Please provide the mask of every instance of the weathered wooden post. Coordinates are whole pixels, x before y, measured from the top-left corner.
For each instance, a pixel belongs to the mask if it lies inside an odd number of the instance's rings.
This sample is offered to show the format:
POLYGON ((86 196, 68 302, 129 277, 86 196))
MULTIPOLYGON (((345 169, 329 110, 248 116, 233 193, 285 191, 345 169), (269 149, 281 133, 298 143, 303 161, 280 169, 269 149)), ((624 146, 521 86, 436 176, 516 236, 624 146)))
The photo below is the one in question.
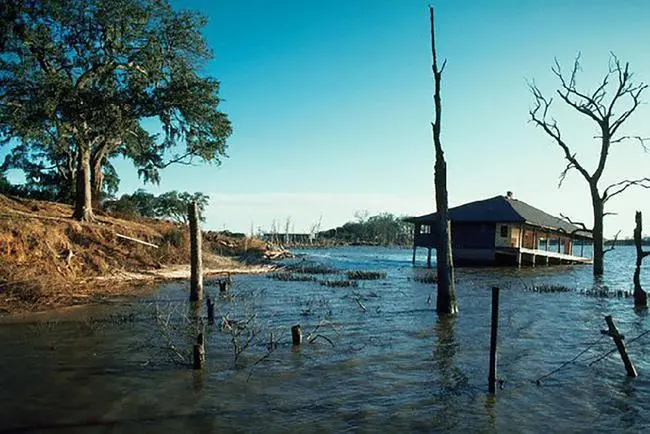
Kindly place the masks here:
POLYGON ((213 325, 215 321, 215 316, 214 301, 208 296, 206 300, 207 304, 208 323, 209 325, 213 325))
POLYGON ((488 390, 490 394, 496 394, 497 374, 497 353, 496 355, 497 347, 498 317, 499 311, 499 287, 492 287, 492 302, 491 325, 490 350, 489 363, 488 390))
POLYGON ((199 333, 197 337, 197 342, 194 346, 193 351, 193 369, 198 370, 202 369, 204 364, 205 358, 204 342, 204 338, 203 333, 199 333))
POLYGON ((428 250, 427 255, 427 268, 431 268, 431 258, 432 248, 429 247, 427 250, 428 250))
POLYGON ((199 216, 197 204, 193 202, 188 205, 190 237, 191 271, 191 284, 190 301, 195 302, 199 302, 202 300, 203 286, 202 259, 201 231, 199 225, 199 216))
POLYGON ((441 77, 446 61, 439 69, 438 65, 435 44, 434 15, 434 8, 430 6, 431 42, 432 58, 433 62, 432 69, 434 80, 434 95, 435 117, 432 125, 435 154, 434 176, 437 219, 436 248, 437 276, 438 280, 437 287, 437 305, 436 310, 438 314, 454 314, 458 312, 456 297, 453 263, 452 257, 451 226, 448 213, 447 168, 440 137, 442 108, 440 91, 441 85, 441 77))
POLYGON ((292 336, 292 342, 294 346, 298 346, 300 345, 302 341, 302 336, 301 327, 300 325, 296 325, 291 328, 292 336))
POLYGON ((642 262, 645 257, 650 255, 650 251, 644 251, 642 247, 642 213, 638 210, 635 215, 635 219, 636 225, 634 231, 634 240, 636 248, 636 265, 633 279, 634 285, 634 303, 636 308, 647 308, 647 294, 643 289, 640 283, 640 274, 642 262))
POLYGON ((625 366, 625 368, 629 377, 637 377, 638 375, 634 366, 627 353, 625 345, 623 341, 624 340, 624 336, 620 334, 617 328, 611 315, 605 316, 605 320, 608 326, 608 330, 602 332, 612 337, 616 345, 625 366))

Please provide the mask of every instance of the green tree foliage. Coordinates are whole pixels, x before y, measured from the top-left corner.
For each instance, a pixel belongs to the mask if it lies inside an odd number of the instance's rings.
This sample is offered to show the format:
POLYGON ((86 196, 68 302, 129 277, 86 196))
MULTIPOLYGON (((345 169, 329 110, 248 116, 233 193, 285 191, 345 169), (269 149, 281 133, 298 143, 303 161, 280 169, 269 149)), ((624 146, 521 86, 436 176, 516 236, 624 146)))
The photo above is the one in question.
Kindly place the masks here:
POLYGON ((100 195, 108 176, 113 189, 116 185, 116 173, 108 161, 113 156, 122 155, 133 160, 145 182, 159 182, 161 169, 173 163, 190 164, 197 160, 218 162, 225 153, 226 140, 232 130, 226 115, 219 111, 218 82, 213 78, 200 76, 197 71, 212 57, 200 32, 206 20, 197 13, 173 10, 166 0, 24 0, 0 11, 1 28, 8 30, 2 35, 0 48, 0 140, 5 144, 17 143, 4 166, 22 169, 35 183, 57 185, 59 195, 73 194, 76 219, 93 220, 92 197, 100 195), (141 123, 154 119, 162 125, 162 135, 151 135, 141 123))
POLYGON ((193 193, 172 191, 156 196, 141 189, 139 189, 131 195, 126 194, 115 200, 106 201, 104 205, 104 210, 128 216, 137 216, 168 219, 182 223, 188 223, 187 217, 188 205, 192 202, 196 202, 198 207, 201 221, 206 221, 203 215, 205 209, 209 202, 209 196, 199 192, 193 193))
POLYGON ((347 222, 343 226, 319 233, 319 238, 329 239, 347 243, 355 243, 381 245, 409 245, 412 241, 411 225, 390 213, 384 213, 377 215, 368 217, 368 213, 355 213, 356 221, 347 222))

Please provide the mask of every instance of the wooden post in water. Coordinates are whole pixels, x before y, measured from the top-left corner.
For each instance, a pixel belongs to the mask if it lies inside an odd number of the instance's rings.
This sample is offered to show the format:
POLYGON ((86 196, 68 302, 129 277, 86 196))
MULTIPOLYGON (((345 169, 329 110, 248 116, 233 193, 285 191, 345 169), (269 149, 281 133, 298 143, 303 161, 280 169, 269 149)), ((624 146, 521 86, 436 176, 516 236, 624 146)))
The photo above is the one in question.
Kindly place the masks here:
POLYGON ((629 377, 637 377, 638 375, 634 366, 627 353, 625 345, 623 341, 624 340, 624 336, 620 334, 617 328, 611 315, 605 316, 605 320, 608 326, 608 330, 602 333, 607 334, 612 337, 616 345, 625 366, 625 368, 629 377))
POLYGON ((206 300, 207 304, 208 323, 209 325, 213 325, 215 321, 215 316, 214 301, 208 296, 206 300))
POLYGON ((302 334, 300 325, 296 325, 291 328, 292 336, 292 342, 294 346, 298 346, 301 344, 302 340, 302 334))
POLYGON ((427 268, 431 268, 431 258, 432 248, 429 247, 428 249, 427 258, 427 268))
POLYGON ((417 247, 414 242, 413 250, 412 261, 412 265, 415 265, 416 257, 416 251, 417 247))
POLYGON ((489 362, 488 390, 490 394, 496 394, 497 374, 497 366, 496 368, 497 360, 497 339, 498 325, 499 303, 499 287, 492 287, 492 300, 491 323, 490 351, 489 362))
POLYGON ((202 260, 201 231, 199 225, 199 216, 197 204, 193 202, 188 205, 190 237, 191 273, 191 284, 190 301, 195 302, 199 302, 202 300, 203 286, 202 260))
POLYGON ((636 225, 634 231, 634 239, 636 250, 636 265, 633 278, 634 288, 634 302, 636 308, 648 308, 647 297, 647 293, 643 289, 640 282, 640 274, 642 262, 645 257, 650 255, 650 251, 644 251, 642 247, 642 213, 638 210, 635 215, 635 219, 636 225))
POLYGON ((194 346, 193 351, 193 369, 197 370, 201 370, 203 367, 205 359, 204 342, 204 338, 203 333, 199 333, 197 337, 197 342, 194 346))

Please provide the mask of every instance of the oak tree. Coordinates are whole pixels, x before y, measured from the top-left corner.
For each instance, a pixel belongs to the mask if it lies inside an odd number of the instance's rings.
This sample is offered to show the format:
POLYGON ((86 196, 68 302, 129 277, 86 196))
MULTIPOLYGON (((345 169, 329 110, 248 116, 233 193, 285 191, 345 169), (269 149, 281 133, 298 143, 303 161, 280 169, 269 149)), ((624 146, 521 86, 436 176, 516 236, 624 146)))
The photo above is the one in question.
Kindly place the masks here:
POLYGON ((108 159, 119 154, 132 159, 145 181, 158 182, 161 169, 173 163, 190 164, 197 160, 218 162, 225 155, 226 141, 232 130, 227 116, 219 110, 219 81, 199 74, 212 55, 200 33, 206 19, 195 12, 173 10, 167 0, 23 0, 14 2, 16 7, 1 16, 14 19, 2 26, 12 30, 4 36, 0 54, 0 138, 6 143, 16 143, 28 149, 45 150, 46 154, 59 156, 52 163, 68 165, 68 175, 74 178, 74 217, 81 220, 94 220, 92 198, 102 192, 108 159), (151 134, 144 122, 160 124, 162 135, 151 134))

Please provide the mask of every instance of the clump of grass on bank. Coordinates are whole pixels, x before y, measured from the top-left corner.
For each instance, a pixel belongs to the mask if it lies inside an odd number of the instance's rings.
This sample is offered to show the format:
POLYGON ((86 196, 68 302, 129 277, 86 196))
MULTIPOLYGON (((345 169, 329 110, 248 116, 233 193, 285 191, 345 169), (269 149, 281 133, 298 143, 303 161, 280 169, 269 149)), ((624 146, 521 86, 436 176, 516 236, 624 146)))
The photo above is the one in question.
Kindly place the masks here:
POLYGON ((374 280, 385 279, 387 275, 385 272, 364 271, 358 270, 350 271, 346 273, 348 280, 374 280))
POLYGON ((340 272, 337 269, 320 264, 290 264, 285 267, 285 271, 297 273, 308 274, 337 274, 340 272))
POLYGON ((428 270, 428 271, 421 273, 416 274, 414 278, 413 279, 418 282, 430 284, 435 283, 437 283, 437 272, 433 270, 428 270))
POLYGON ((319 283, 320 285, 330 287, 358 287, 358 281, 354 280, 320 280, 319 283))
POLYGON ((317 279, 313 276, 304 274, 300 274, 289 272, 277 272, 273 273, 267 274, 267 278, 280 281, 290 281, 303 282, 316 281, 317 279))

